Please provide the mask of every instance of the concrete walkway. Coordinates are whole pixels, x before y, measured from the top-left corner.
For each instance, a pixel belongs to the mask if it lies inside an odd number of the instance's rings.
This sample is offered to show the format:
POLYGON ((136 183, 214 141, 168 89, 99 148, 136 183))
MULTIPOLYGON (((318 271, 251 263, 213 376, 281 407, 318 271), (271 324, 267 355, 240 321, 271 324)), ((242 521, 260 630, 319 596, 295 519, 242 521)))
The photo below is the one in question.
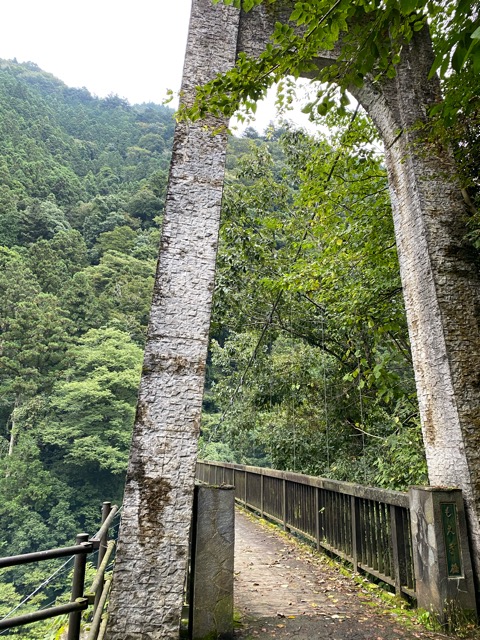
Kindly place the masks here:
POLYGON ((269 525, 261 524, 251 516, 237 509, 236 518, 235 588, 235 609, 240 621, 235 637, 246 640, 256 638, 295 638, 302 640, 410 640, 417 638, 436 640, 443 639, 448 636, 426 631, 421 626, 410 621, 409 629, 407 617, 372 594, 371 590, 358 585, 350 578, 343 575, 318 554, 288 538, 269 525))

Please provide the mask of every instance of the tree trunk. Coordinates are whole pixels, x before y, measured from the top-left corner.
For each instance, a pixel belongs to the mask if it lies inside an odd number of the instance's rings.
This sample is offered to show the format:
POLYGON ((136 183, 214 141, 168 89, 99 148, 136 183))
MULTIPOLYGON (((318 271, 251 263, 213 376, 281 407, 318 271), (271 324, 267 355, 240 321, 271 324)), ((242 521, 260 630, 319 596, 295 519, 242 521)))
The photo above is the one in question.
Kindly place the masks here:
POLYGON ((8 451, 8 455, 10 458, 13 454, 15 446, 17 434, 16 431, 16 416, 19 404, 19 399, 17 396, 15 399, 14 407, 11 414, 9 419, 11 427, 10 430, 10 434, 8 451))
MULTIPOLYGON (((110 598, 108 640, 178 639, 188 552, 197 447, 204 381, 224 172, 226 133, 213 136, 203 122, 194 125, 180 124, 176 129, 158 265, 127 479, 112 593, 110 598)), ((239 13, 230 7, 212 5, 211 0, 194 1, 184 72, 183 99, 188 102, 195 87, 232 66, 235 61, 239 13)), ((208 124, 215 126, 228 123, 211 120, 208 124)))

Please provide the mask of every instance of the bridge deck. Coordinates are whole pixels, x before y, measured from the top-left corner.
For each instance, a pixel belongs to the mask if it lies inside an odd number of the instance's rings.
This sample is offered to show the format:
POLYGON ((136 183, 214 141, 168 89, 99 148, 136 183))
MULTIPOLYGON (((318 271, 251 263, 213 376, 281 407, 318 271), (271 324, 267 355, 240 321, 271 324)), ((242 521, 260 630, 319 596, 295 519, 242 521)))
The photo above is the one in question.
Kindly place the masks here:
POLYGON ((315 553, 289 539, 270 526, 261 524, 238 509, 236 515, 235 588, 235 608, 241 623, 236 633, 237 637, 245 640, 255 638, 294 638, 301 640, 408 640, 416 638, 435 640, 448 637, 442 634, 429 632, 417 625, 407 628, 404 615, 395 611, 368 590, 356 584, 351 578, 344 576, 315 553))

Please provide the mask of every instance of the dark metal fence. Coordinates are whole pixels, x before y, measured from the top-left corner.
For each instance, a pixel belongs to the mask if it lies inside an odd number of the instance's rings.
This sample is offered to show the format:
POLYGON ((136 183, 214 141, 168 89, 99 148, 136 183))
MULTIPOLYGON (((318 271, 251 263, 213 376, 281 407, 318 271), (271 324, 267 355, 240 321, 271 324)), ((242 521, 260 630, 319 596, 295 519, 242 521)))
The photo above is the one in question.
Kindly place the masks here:
POLYGON ((71 599, 69 603, 45 609, 14 617, 7 617, 0 621, 0 631, 63 615, 69 613, 68 640, 79 640, 82 613, 93 604, 93 616, 87 640, 102 640, 105 634, 107 618, 104 610, 110 588, 110 580, 105 581, 105 572, 115 544, 113 540, 108 541, 108 531, 118 511, 118 507, 105 502, 102 511, 102 525, 99 531, 91 538, 85 533, 78 534, 75 545, 66 547, 4 558, 0 558, 0 569, 25 564, 35 563, 43 560, 75 556, 71 599), (93 550, 98 550, 97 570, 95 578, 90 588, 85 591, 85 577, 87 557, 93 550))
POLYGON ((397 594, 406 594, 414 598, 415 590, 408 493, 365 487, 360 485, 270 469, 223 463, 201 461, 197 463, 197 478, 201 481, 216 485, 227 484, 235 486, 235 497, 240 504, 282 525, 284 529, 298 533, 316 544, 318 549, 323 548, 352 563, 354 570, 360 570, 394 587, 397 594))

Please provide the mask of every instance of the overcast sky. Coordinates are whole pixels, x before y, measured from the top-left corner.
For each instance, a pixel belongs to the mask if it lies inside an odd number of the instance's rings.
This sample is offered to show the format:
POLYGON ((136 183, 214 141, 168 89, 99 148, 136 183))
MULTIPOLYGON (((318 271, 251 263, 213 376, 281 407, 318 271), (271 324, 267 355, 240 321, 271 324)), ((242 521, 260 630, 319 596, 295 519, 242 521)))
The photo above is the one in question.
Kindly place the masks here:
POLYGON ((116 0, 13 0, 2 3, 0 27, 0 58, 15 58, 19 61, 32 61, 61 79, 68 85, 78 87, 85 86, 93 93, 100 96, 115 93, 133 102, 161 101, 165 96, 166 88, 179 89, 190 13, 190 0, 137 0, 128 3, 116 0))
MULTIPOLYGON (((114 0, 3 0, 1 9, 0 32, 0 58, 34 62, 72 87, 85 87, 100 98, 112 93, 128 99, 130 103, 151 102, 162 103, 168 89, 178 91, 180 87, 190 12, 191 0, 136 0, 128 3, 114 0)), ((262 131, 274 114, 272 106, 268 105, 259 111, 256 127, 262 131)))

